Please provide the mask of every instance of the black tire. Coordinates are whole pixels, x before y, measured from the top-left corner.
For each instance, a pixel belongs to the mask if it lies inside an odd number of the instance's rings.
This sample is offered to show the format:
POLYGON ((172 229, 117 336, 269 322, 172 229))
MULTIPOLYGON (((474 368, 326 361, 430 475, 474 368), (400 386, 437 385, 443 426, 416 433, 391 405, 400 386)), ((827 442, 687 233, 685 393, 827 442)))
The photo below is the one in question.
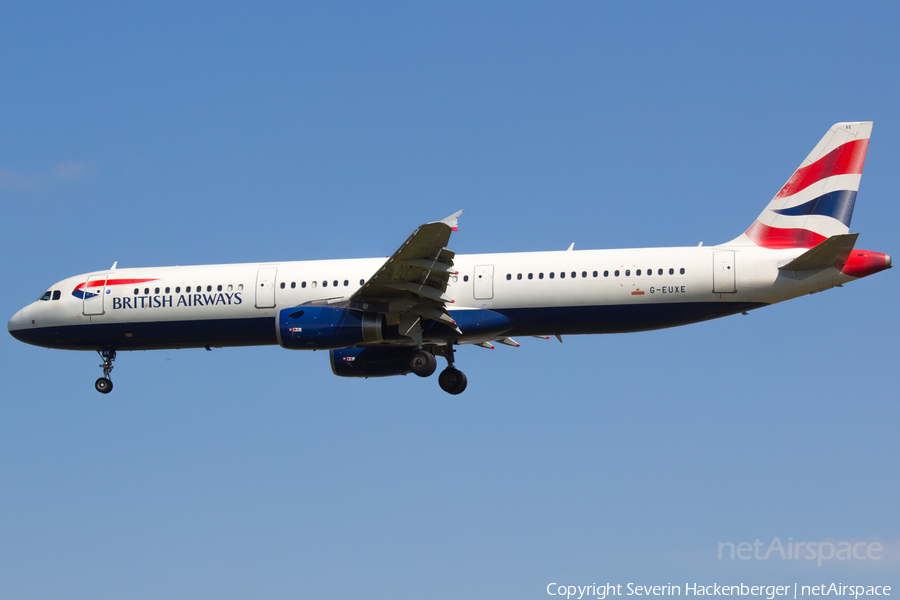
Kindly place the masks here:
POLYGON ((95 388, 99 393, 107 394, 111 392, 113 388, 113 384, 111 380, 106 378, 101 377, 95 381, 95 388))
POLYGON ((467 386, 467 379, 464 373, 452 367, 448 367, 439 375, 439 384, 442 390, 452 395, 457 395, 463 392, 467 386))
POLYGON ((418 376, 423 377, 429 377, 435 372, 437 365, 437 361, 435 357, 432 353, 425 350, 418 350, 410 360, 409 365, 411 371, 418 376))

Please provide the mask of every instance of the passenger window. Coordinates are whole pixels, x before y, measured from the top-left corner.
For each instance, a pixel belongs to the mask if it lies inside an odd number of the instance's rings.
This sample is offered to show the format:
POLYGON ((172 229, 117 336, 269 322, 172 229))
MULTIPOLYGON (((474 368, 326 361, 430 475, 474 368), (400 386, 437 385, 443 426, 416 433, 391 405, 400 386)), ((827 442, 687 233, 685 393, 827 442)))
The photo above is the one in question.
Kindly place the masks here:
POLYGON ((181 291, 181 290, 180 286, 179 286, 175 288, 175 293, 180 293, 181 291))
POLYGON ((209 292, 213 291, 212 290, 212 286, 211 285, 207 285, 206 291, 209 292))
POLYGON ((565 272, 562 272, 561 271, 560 276, 563 280, 566 276, 566 273, 565 272))
POLYGON ((552 279, 555 277, 555 273, 554 272, 550 272, 549 274, 549 278, 552 279))
POLYGON ((609 272, 610 271, 606 270, 603 273, 604 278, 609 276, 609 272))
POLYGON ((539 273, 538 279, 542 279, 544 278, 544 274, 543 273, 539 273))
POLYGON ((685 274, 685 268, 681 268, 680 270, 680 274, 685 274))
POLYGON ((614 272, 614 276, 616 277, 619 277, 620 273, 619 270, 617 270, 614 272))
POLYGON ((144 290, 144 294, 147 295, 149 295, 149 288, 145 288, 144 290))
POLYGON ((46 291, 39 299, 39 301, 50 301, 52 295, 51 291, 46 291))
POLYGON ((636 276, 640 276, 641 274, 641 270, 639 269, 637 270, 636 271, 636 276))
MULTIPOLYGON (((217 291, 221 292, 223 288, 223 287, 220 283, 217 287, 217 291)), ((283 285, 282 286, 283 288, 283 285)))
POLYGON ((338 287, 339 282, 336 280, 333 281, 333 286, 336 287, 338 287))
POLYGON ((234 289, 233 288, 232 284, 228 284, 227 288, 226 288, 228 292, 230 292, 234 289))
POLYGON ((572 272, 571 275, 572 278, 576 278, 577 277, 577 273, 576 272, 572 272))
POLYGON ((364 279, 360 279, 359 285, 361 286, 364 285, 365 282, 364 279))
POLYGON ((285 282, 281 282, 280 284, 280 288, 283 289, 285 289, 286 285, 285 282))
POLYGON ((469 278, 468 275, 466 275, 463 277, 463 281, 466 282, 467 282, 469 278))
POLYGON ((348 280, 344 280, 343 284, 345 287, 349 286, 349 282, 348 280))
POLYGON ((191 286, 187 286, 186 289, 186 293, 190 293, 191 291, 191 286))
POLYGON ((165 293, 168 294, 170 293, 170 287, 166 287, 165 289, 165 293))
POLYGON ((306 288, 306 283, 304 280, 301 284, 301 288, 306 288))
POLYGON ((316 288, 317 284, 316 280, 311 282, 311 287, 314 288, 316 288))
POLYGON ((630 270, 626 270, 625 273, 625 275, 626 277, 631 275, 631 274, 630 270))
POLYGON ((160 290, 161 289, 157 287, 156 289, 155 287, 154 294, 159 294, 160 290))
POLYGON ((520 273, 518 274, 517 275, 517 280, 522 280, 522 274, 520 273))
POLYGON ((295 289, 296 287, 296 282, 292 282, 291 285, 291 289, 295 289))
POLYGON ((328 282, 327 280, 323 280, 323 287, 327 287, 328 286, 328 282))
POLYGON ((243 284, 239 284, 237 289, 239 290, 237 291, 242 291, 243 289, 243 284))
POLYGON ((511 280, 511 274, 507 274, 506 277, 507 280, 511 280))
POLYGON ((673 275, 674 274, 674 270, 675 269, 671 268, 669 270, 669 275, 673 275))
POLYGON ((663 269, 659 268, 661 269, 658 269, 658 275, 663 275, 663 269))
POLYGON ((138 295, 139 294, 139 290, 140 289, 136 288, 134 290, 134 295, 138 295))
MULTIPOLYGON (((585 271, 582 272, 582 277, 585 278, 587 277, 587 272, 585 271)), ((595 271, 594 276, 596 276, 596 272, 595 271)))

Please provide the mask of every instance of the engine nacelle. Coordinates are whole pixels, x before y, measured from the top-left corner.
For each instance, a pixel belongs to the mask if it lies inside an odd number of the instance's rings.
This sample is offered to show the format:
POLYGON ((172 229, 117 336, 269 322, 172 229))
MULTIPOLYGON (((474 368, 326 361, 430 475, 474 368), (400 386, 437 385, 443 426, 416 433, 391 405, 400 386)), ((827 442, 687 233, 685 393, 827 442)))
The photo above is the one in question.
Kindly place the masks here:
POLYGON ((276 331, 279 343, 283 347, 291 349, 329 349, 344 348, 364 343, 373 343, 382 341, 384 332, 384 315, 377 313, 367 313, 340 308, 317 306, 306 306, 283 309, 278 313, 278 326, 276 331))
POLYGON ((378 377, 404 375, 411 372, 409 364, 411 359, 417 350, 413 348, 384 346, 384 347, 364 347, 336 349, 329 351, 332 370, 335 375, 343 377, 378 377))

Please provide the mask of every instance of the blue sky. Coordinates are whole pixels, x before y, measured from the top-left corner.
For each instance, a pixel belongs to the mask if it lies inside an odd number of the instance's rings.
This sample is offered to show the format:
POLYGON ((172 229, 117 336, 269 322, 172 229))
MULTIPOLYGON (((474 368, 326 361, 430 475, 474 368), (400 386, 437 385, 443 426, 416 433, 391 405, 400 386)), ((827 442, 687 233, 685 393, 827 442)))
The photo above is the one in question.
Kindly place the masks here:
MULTIPOLYGON (((0 345, 5 384, 0 416, 0 586, 9 598, 517 598, 546 597, 547 583, 854 583, 900 585, 896 273, 889 271, 838 289, 740 316, 663 332, 525 341, 521 348, 462 348, 457 357, 470 386, 459 398, 442 393, 433 379, 342 380, 331 375, 326 354, 267 348, 120 353, 108 398, 93 391, 99 360, 94 354, 38 349, 5 337, 0 345), (776 538, 877 541, 885 546, 885 559, 825 564, 717 560, 717 543, 776 538)), ((892 4, 576 3, 202 4, 22 3, 5 7, 0 26, 0 181, 2 270, 12 285, 0 300, 7 318, 63 277, 107 267, 363 257, 389 255, 417 225, 466 209, 450 247, 460 253, 687 245, 729 241, 748 226, 828 128, 837 121, 876 121, 852 225, 861 247, 897 255, 895 166, 900 158, 897 10, 892 4)))

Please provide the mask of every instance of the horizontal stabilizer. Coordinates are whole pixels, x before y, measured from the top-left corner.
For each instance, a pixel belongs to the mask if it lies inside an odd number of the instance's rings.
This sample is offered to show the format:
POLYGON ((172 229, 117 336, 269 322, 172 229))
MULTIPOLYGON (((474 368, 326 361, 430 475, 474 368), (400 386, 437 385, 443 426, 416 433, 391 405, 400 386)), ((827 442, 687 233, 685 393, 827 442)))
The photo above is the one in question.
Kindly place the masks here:
POLYGON ((818 270, 841 265, 847 262, 858 237, 858 233, 851 234, 834 235, 779 268, 784 271, 805 271, 818 270))

